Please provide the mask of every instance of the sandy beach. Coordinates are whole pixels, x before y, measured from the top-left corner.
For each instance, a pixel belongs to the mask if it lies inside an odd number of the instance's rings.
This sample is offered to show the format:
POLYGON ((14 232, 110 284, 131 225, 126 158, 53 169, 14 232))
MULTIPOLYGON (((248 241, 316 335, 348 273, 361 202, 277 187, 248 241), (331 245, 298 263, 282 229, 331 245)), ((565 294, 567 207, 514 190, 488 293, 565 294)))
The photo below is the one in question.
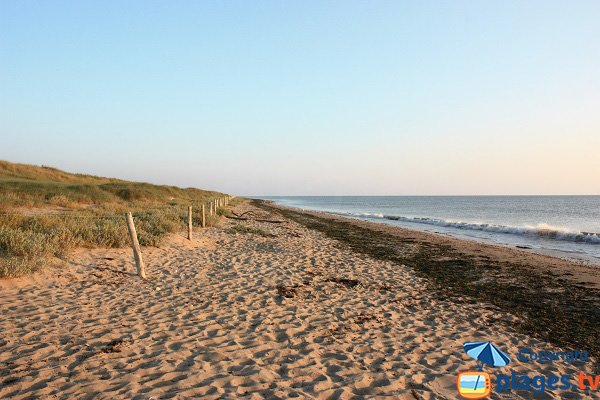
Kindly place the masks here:
MULTIPOLYGON (((237 216, 248 211, 279 223, 224 219, 220 226, 197 231, 192 242, 179 235, 172 235, 165 246, 143 248, 149 278, 146 282, 136 277, 130 249, 79 249, 35 276, 1 282, 0 399, 148 399, 232 398, 265 399, 311 398, 324 399, 374 398, 417 399, 456 399, 456 374, 477 368, 477 362, 462 351, 463 342, 491 341, 512 357, 510 368, 485 368, 490 374, 514 372, 531 375, 569 375, 574 383, 579 373, 594 374, 594 361, 571 364, 561 361, 550 364, 517 362, 516 357, 521 348, 558 351, 573 350, 544 340, 534 331, 528 335, 523 316, 491 301, 461 293, 454 297, 435 290, 419 268, 372 255, 364 249, 357 249, 319 229, 312 229, 283 212, 246 203, 235 208, 237 216), (241 223, 256 229, 246 232, 231 228, 241 223)), ((574 274, 564 278, 593 291, 597 276, 584 266, 525 252, 516 252, 412 232, 412 237, 459 248, 508 265, 525 260, 553 270, 562 266, 574 274)), ((548 391, 539 396, 530 391, 508 391, 502 394, 492 393, 491 398, 600 398, 597 391, 548 391)), ((386 227, 371 227, 372 231, 393 229, 386 227)), ((599 321, 587 321, 596 330, 599 321)))
POLYGON ((0 400, 389 399, 412 400, 600 399, 600 93, 600 1, 507 2, 503 1, 176 1, 39 1, 1 0, 0 17, 0 400))

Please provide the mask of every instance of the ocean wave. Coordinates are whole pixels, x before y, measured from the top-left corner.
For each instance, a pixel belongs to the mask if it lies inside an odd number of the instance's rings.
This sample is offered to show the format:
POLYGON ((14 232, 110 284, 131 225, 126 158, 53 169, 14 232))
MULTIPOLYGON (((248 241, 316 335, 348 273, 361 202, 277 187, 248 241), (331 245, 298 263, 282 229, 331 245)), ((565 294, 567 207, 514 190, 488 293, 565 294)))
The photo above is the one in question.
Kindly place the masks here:
POLYGON ((534 236, 557 240, 588 243, 591 244, 600 244, 600 233, 586 232, 578 232, 566 228, 556 227, 547 224, 541 223, 535 226, 526 226, 520 227, 497 224, 485 223, 479 223, 456 221, 425 217, 409 217, 379 214, 377 213, 363 213, 335 212, 334 214, 357 217, 368 218, 373 218, 424 224, 437 226, 448 227, 464 230, 470 230, 530 236, 534 236))

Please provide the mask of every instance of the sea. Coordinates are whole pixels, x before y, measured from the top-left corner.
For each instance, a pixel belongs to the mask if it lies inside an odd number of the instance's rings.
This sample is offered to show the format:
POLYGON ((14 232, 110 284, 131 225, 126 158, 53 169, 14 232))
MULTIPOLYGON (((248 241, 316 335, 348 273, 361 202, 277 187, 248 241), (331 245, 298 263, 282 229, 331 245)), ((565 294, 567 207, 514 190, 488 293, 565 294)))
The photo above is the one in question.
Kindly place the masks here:
POLYGON ((460 238, 515 247, 522 247, 566 257, 600 263, 600 196, 270 196, 261 198, 286 206, 306 210, 315 210, 342 216, 453 236, 460 238))

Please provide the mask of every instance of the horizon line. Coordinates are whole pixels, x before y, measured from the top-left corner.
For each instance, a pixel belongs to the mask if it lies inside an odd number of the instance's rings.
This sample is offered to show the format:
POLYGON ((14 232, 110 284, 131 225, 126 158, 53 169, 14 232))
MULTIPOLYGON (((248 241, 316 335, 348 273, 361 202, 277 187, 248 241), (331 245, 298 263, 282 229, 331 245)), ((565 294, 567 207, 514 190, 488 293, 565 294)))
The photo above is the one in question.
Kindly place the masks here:
POLYGON ((273 197, 463 197, 467 196, 472 197, 514 197, 518 196, 527 197, 571 197, 575 196, 586 197, 600 196, 600 194, 391 194, 381 195, 377 194, 371 195, 363 195, 365 194, 357 195, 347 194, 341 195, 325 194, 323 195, 235 195, 239 197, 250 198, 273 197))

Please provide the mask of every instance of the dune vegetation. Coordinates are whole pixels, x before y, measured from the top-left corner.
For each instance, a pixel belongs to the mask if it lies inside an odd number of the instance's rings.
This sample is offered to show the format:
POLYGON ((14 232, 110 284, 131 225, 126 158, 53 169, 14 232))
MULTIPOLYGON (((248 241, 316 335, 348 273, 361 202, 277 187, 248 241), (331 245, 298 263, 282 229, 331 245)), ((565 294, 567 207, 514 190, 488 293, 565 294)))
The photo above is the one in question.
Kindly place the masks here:
MULTIPOLYGON (((187 221, 187 207, 191 205, 194 209, 193 224, 198 226, 202 223, 199 211, 201 204, 207 205, 211 200, 223 197, 222 193, 191 188, 181 188, 64 172, 55 168, 12 163, 0 160, 0 278, 13 277, 31 273, 40 268, 48 257, 63 256, 71 249, 79 247, 123 247, 129 244, 124 214, 130 210, 133 214, 140 243, 144 246, 158 246, 167 234, 183 229, 187 221)), ((219 215, 209 216, 207 207, 206 222, 208 226, 214 225, 224 210, 219 210, 219 215)))

